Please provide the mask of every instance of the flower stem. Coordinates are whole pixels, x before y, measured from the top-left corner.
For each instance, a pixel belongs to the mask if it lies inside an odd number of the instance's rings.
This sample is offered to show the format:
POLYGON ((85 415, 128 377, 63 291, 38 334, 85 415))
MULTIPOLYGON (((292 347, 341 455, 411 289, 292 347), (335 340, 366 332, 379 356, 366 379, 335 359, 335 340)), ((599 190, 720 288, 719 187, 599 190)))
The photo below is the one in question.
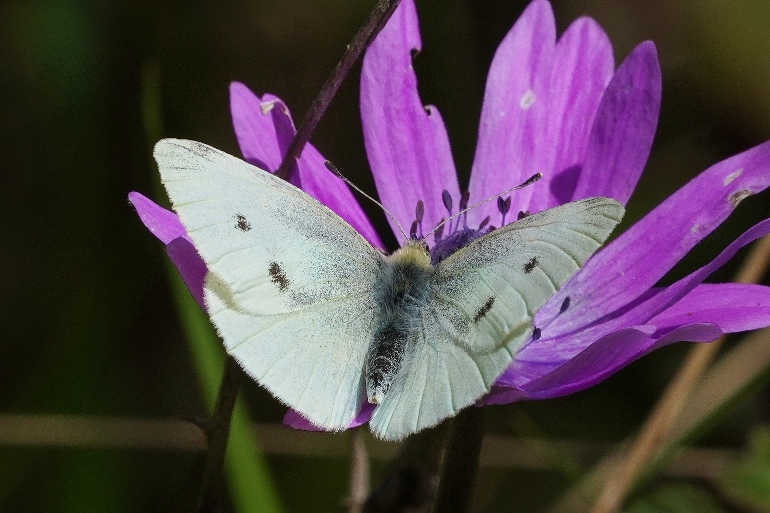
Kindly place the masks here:
POLYGON ((348 46, 344 54, 312 103, 305 116, 299 130, 292 141, 282 162, 275 175, 281 178, 288 180, 296 168, 296 161, 328 106, 351 69, 362 53, 369 45, 385 24, 398 6, 400 0, 378 0, 378 4, 348 46))
POLYGON ((421 431, 409 437, 404 444, 397 458, 389 466, 381 481, 371 492, 362 510, 366 513, 400 513, 404 511, 428 511, 436 495, 436 487, 450 423, 444 422, 435 427, 421 431))
POLYGON ((432 511, 434 513, 463 513, 467 511, 472 495, 479 462, 479 456, 483 439, 484 409, 471 406, 462 411, 453 419, 442 468, 437 495, 432 511))
POLYGON ((208 440, 206 462, 200 496, 196 510, 199 513, 213 513, 218 510, 220 501, 222 485, 222 475, 233 409, 236 401, 243 372, 239 365, 231 356, 226 356, 221 384, 211 421, 207 434, 208 440))
MULTIPOLYGON (((619 510, 628 492, 635 483, 649 461, 656 457, 665 440, 666 436, 680 413, 691 393, 724 341, 724 336, 711 343, 697 344, 690 352, 677 373, 671 381, 653 410, 647 419, 622 462, 606 484, 591 513, 615 513, 619 510)), ((741 267, 735 279, 739 283, 756 283, 764 276, 770 262, 770 237, 763 237, 753 248, 747 259, 741 267)))

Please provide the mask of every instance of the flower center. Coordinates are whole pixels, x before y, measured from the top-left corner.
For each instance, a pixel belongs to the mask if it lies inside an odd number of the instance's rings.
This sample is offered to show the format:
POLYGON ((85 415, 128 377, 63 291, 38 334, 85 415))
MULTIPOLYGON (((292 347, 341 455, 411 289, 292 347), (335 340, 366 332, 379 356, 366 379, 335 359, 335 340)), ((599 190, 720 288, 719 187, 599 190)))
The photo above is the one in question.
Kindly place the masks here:
MULTIPOLYGON (((454 201, 451 195, 447 190, 442 190, 442 201, 447 212, 447 216, 439 221, 434 231, 434 246, 430 248, 431 264, 435 266, 456 251, 495 229, 494 225, 489 225, 490 217, 484 218, 477 228, 469 228, 467 222, 467 208, 470 196, 467 191, 461 195, 456 213, 453 208, 454 201)), ((422 221, 424 216, 424 203, 421 199, 416 205, 415 212, 415 219, 411 226, 410 237, 415 239, 423 237, 422 221)), ((498 198, 497 205, 501 216, 499 226, 505 226, 506 218, 511 206, 511 200, 510 196, 504 199, 498 198)), ((518 218, 523 217, 524 213, 520 213, 518 218)))

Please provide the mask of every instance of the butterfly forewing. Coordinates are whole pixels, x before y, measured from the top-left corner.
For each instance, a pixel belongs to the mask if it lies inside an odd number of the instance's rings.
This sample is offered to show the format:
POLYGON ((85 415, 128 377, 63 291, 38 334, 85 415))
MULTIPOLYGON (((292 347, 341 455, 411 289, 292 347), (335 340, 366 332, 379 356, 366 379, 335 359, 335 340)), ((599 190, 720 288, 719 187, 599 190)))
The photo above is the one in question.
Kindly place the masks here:
POLYGON ((223 152, 193 141, 163 140, 156 145, 155 156, 173 206, 208 269, 204 298, 210 315, 227 348, 249 374, 279 398, 320 427, 337 430, 347 427, 361 405, 363 363, 373 329, 374 307, 372 283, 383 258, 351 227, 320 203, 288 183, 223 152))
POLYGON ((289 183, 236 158, 198 142, 166 139, 156 144, 155 153, 163 181, 176 212, 209 270, 231 289, 231 296, 239 308, 253 313, 270 314, 298 310, 315 303, 366 292, 374 279, 381 257, 358 233, 327 208, 289 183))
POLYGON ((456 252, 438 266, 435 273, 434 288, 435 300, 446 313, 448 324, 466 336, 459 338, 473 352, 495 351, 505 344, 514 353, 531 334, 531 318, 602 244, 622 218, 625 209, 616 201, 608 198, 595 197, 565 204, 530 216, 494 231, 456 252))

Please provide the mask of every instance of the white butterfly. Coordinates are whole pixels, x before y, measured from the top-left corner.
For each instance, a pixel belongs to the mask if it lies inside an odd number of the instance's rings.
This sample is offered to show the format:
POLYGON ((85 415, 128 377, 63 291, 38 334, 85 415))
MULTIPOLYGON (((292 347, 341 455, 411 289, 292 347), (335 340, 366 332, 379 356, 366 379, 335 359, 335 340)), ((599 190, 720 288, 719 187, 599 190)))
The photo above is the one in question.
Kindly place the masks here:
POLYGON ((254 379, 316 426, 328 430, 346 429, 366 399, 376 405, 369 425, 377 437, 395 441, 454 415, 483 396, 533 333, 532 316, 607 238, 625 211, 616 200, 597 197, 569 203, 521 219, 479 238, 433 267, 423 242, 414 239, 390 256, 383 256, 331 210, 287 182, 227 154, 197 142, 166 139, 156 145, 154 155, 173 206, 208 269, 204 294, 207 309, 228 351, 254 379))

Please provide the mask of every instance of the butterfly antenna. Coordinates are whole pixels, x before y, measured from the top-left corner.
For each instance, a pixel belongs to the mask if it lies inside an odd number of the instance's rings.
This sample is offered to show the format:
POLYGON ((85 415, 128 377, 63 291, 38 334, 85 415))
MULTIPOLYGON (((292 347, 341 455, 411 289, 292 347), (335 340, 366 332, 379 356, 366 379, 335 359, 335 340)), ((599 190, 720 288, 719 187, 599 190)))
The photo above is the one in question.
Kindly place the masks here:
POLYGON ((521 189, 533 184, 542 178, 543 174, 538 172, 519 185, 512 187, 496 195, 470 206, 466 207, 455 214, 442 221, 427 234, 422 238, 424 240, 445 224, 454 219, 464 214, 468 211, 498 198, 515 190, 521 189))
POLYGON ((381 203, 366 193, 343 175, 341 173, 331 161, 327 160, 324 163, 327 169, 363 196, 371 201, 381 208, 384 213, 392 220, 407 241, 410 238, 403 229, 396 219, 394 215, 387 210, 381 203))

